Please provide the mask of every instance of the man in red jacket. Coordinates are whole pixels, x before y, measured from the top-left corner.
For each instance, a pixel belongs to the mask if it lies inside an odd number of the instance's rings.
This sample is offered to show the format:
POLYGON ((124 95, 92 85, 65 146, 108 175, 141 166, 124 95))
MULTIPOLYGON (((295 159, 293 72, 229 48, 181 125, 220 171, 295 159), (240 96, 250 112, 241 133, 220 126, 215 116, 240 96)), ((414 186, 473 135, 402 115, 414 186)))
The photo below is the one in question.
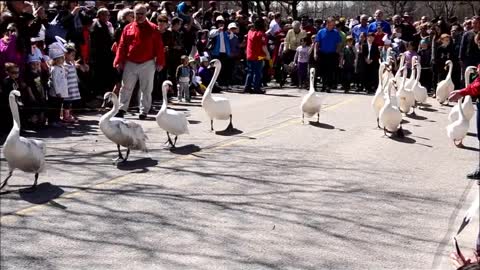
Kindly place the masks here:
MULTIPOLYGON (((469 95, 473 98, 477 98, 477 116, 476 114, 477 120, 477 136, 480 143, 480 85, 480 65, 478 65, 477 70, 478 76, 470 85, 463 89, 454 91, 450 94, 449 100, 453 101, 457 101, 459 99, 464 96, 469 95)), ((479 165, 475 171, 467 175, 467 179, 480 180, 480 155, 479 158, 479 165)))
POLYGON ((119 43, 116 57, 113 64, 119 71, 123 70, 122 81, 122 86, 120 90, 120 110, 116 117, 123 117, 128 108, 133 90, 138 79, 139 81, 139 90, 141 94, 139 119, 144 121, 151 107, 153 85, 155 70, 160 71, 165 64, 164 48, 160 33, 156 24, 149 22, 145 16, 147 9, 145 5, 137 4, 134 9, 135 21, 127 25, 124 29, 119 43))

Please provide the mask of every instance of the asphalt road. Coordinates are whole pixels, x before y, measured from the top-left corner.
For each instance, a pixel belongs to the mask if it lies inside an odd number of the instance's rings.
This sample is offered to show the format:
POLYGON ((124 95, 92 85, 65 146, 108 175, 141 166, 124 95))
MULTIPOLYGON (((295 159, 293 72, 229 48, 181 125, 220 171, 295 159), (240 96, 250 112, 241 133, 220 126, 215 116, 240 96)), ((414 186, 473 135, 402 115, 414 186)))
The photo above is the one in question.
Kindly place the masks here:
MULTIPOLYGON (((324 94, 321 124, 302 124, 299 109, 302 93, 295 89, 269 89, 266 95, 224 94, 231 100, 236 134, 216 134, 209 131, 209 122, 197 99, 188 106, 175 104, 170 107, 188 112, 190 134, 179 137, 176 151, 170 151, 165 144, 166 134, 160 130, 153 118, 141 122, 150 139, 148 153, 132 152, 129 164, 117 167, 110 160, 116 156, 116 147, 101 134, 97 125, 100 114, 83 115, 78 126, 58 131, 46 130, 30 136, 43 138, 47 145, 47 172, 40 176, 39 190, 27 194, 23 189, 32 183, 33 176, 16 170, 9 186, 12 193, 1 195, 0 269, 302 269, 452 269, 446 257, 452 250, 451 239, 465 211, 478 192, 475 182, 465 180, 464 175, 475 167, 478 157, 478 146, 473 118, 464 149, 455 148, 446 135, 448 108, 429 98, 430 108, 418 110, 415 118, 404 117, 407 137, 401 140, 388 138, 377 127, 370 104, 372 96, 338 93, 324 94)), ((473 248, 479 222, 476 218, 458 239, 464 249, 473 248)), ((214 122, 216 131, 224 129, 228 122, 214 122)), ((6 177, 6 163, 2 159, 1 178, 6 177)))

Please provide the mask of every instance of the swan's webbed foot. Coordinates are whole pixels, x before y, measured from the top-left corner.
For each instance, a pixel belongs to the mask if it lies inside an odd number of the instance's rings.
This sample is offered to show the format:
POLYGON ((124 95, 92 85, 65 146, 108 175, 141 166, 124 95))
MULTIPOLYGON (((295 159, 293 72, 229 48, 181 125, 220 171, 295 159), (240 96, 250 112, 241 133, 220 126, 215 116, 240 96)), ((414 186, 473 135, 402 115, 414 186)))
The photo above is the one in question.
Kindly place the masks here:
MULTIPOLYGON (((173 142, 172 141, 168 131, 167 134, 168 139, 166 143, 168 142, 173 149, 175 147, 175 143, 173 142)), ((175 137, 175 141, 176 143, 176 139, 175 137)))
POLYGON ((232 122, 232 115, 230 115, 230 120, 229 124, 225 130, 226 131, 233 131, 234 129, 232 122))
POLYGON ((400 127, 396 132, 397 137, 402 138, 406 137, 405 136, 404 133, 402 126, 400 126, 400 127))
POLYGON ((39 173, 35 173, 35 177, 34 182, 32 186, 24 190, 25 192, 29 193, 34 192, 37 188, 37 184, 39 173))
POLYGON ((464 147, 463 142, 463 140, 460 140, 458 144, 456 140, 453 140, 454 143, 456 147, 461 148, 463 148, 464 147))
MULTIPOLYGON (((6 186, 8 181, 11 177, 13 173, 13 171, 10 171, 7 177, 2 183, 0 187, 0 190, 6 186)), ((5 191, 0 192, 0 194, 6 194, 11 192, 7 190, 3 190, 5 191)))
POLYGON ((117 158, 113 159, 112 160, 114 164, 119 164, 117 163, 124 162, 126 160, 123 156, 120 149, 120 145, 117 144, 118 156, 117 158))

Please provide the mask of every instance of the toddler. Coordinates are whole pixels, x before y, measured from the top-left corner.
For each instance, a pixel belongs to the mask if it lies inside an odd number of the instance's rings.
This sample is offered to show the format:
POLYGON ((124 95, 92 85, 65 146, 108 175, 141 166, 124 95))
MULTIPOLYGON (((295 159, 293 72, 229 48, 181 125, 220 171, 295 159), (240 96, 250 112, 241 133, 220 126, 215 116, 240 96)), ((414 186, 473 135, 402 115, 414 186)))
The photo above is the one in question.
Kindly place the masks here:
POLYGON ((50 71, 51 74, 49 84, 50 87, 48 97, 48 103, 49 107, 48 114, 48 124, 53 127, 61 127, 62 125, 60 121, 60 115, 63 99, 68 97, 68 89, 67 72, 64 65, 65 61, 64 54, 65 53, 63 45, 58 42, 53 42, 49 47, 49 56, 52 60, 50 71))
POLYGON ((65 54, 65 69, 67 73, 68 91, 68 97, 65 98, 63 104, 63 121, 69 123, 78 122, 77 118, 72 112, 73 104, 77 102, 81 99, 78 82, 79 82, 76 70, 77 65, 75 61, 75 57, 76 53, 75 44, 69 43, 65 46, 67 51, 65 54))
POLYGON ((189 61, 188 56, 184 55, 181 58, 182 64, 177 67, 176 73, 176 77, 178 84, 179 93, 178 95, 178 99, 181 103, 183 101, 190 102, 190 92, 189 88, 192 81, 193 72, 192 71, 189 65, 189 61))
POLYGON ((297 68, 298 79, 299 87, 304 87, 302 88, 308 87, 308 74, 309 52, 309 46, 307 46, 307 39, 305 38, 301 38, 300 41, 300 45, 301 46, 297 47, 296 52, 294 58, 294 63, 297 68))

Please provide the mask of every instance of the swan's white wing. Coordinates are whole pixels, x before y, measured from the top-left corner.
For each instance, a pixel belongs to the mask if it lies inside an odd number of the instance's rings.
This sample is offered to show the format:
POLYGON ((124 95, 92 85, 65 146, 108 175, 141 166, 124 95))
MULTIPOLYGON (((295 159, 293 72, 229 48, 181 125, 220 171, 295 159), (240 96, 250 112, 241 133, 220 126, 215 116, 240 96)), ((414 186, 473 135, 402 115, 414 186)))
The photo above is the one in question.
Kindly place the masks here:
POLYGON ((146 150, 146 144, 145 142, 148 138, 144 132, 142 126, 137 123, 123 119, 119 118, 111 118, 110 123, 112 128, 117 130, 119 134, 115 134, 115 136, 117 141, 113 141, 125 147, 136 150, 146 150))
POLYGON ((212 97, 213 102, 204 104, 204 107, 207 112, 207 113, 211 118, 223 120, 228 120, 230 116, 232 113, 230 103, 228 99, 221 97, 212 97))

